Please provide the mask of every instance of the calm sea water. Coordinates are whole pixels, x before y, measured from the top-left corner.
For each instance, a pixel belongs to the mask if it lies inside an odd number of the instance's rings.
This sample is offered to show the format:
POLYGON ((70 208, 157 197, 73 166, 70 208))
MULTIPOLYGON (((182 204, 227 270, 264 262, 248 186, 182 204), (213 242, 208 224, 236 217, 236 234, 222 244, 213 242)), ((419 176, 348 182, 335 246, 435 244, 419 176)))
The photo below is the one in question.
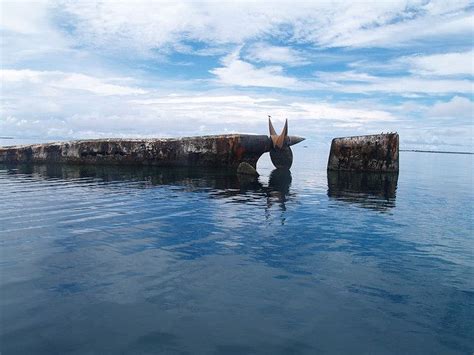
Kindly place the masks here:
POLYGON ((0 166, 0 277, 1 354, 104 354, 108 353, 225 354, 472 354, 474 347, 474 313, 473 156, 401 152, 400 175, 326 174, 327 151, 295 147, 295 164, 290 174, 273 170, 267 157, 259 161, 260 181, 244 181, 224 172, 208 170, 55 166, 0 166))

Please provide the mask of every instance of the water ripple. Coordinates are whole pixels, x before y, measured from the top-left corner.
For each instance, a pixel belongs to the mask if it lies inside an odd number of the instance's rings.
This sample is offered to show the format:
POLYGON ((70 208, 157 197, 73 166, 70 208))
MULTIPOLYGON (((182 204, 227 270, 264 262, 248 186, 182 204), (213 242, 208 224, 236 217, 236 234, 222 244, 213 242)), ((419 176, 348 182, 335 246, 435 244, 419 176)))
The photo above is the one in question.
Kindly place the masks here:
POLYGON ((1 198, 0 221, 1 351, 26 353, 114 353, 123 351, 135 353, 161 352, 218 353, 226 352, 277 353, 468 353, 473 350, 474 307, 472 171, 464 170, 468 156, 439 161, 440 157, 427 157, 446 167, 442 176, 423 174, 423 163, 408 155, 403 157, 401 175, 325 173, 324 160, 310 161, 300 156, 291 173, 260 166, 261 176, 257 181, 240 179, 230 172, 195 169, 164 169, 140 167, 34 166, 0 167, 1 198))

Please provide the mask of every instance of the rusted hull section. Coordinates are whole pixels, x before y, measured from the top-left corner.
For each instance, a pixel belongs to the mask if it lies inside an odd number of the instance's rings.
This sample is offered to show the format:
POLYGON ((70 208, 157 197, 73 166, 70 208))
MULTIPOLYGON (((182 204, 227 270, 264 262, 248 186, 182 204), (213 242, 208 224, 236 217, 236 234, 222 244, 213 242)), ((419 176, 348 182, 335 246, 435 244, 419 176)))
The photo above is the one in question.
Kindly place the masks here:
POLYGON ((23 146, 0 147, 0 163, 63 163, 109 165, 138 165, 224 167, 236 169, 241 162, 246 162, 255 167, 260 156, 271 149, 271 139, 264 135, 225 135, 194 137, 171 139, 150 139, 140 140, 118 139, 84 140, 23 146))
POLYGON ((328 170, 377 172, 397 172, 399 169, 399 137, 397 133, 390 133, 388 134, 383 134, 337 138, 333 139, 328 162, 328 170))

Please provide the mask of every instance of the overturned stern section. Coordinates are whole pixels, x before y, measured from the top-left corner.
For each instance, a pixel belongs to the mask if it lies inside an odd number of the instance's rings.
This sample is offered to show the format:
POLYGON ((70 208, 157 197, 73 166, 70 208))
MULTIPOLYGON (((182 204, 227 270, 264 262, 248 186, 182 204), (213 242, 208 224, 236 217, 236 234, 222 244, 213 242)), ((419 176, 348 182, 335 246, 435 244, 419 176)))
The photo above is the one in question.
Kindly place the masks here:
POLYGON ((226 135, 163 139, 150 139, 140 140, 118 139, 82 140, 74 141, 21 146, 0 147, 0 163, 8 164, 29 163, 59 163, 113 165, 117 164, 167 166, 185 166, 226 167, 236 169, 241 162, 246 162, 255 167, 260 156, 271 149, 272 145, 271 139, 264 135, 226 135))

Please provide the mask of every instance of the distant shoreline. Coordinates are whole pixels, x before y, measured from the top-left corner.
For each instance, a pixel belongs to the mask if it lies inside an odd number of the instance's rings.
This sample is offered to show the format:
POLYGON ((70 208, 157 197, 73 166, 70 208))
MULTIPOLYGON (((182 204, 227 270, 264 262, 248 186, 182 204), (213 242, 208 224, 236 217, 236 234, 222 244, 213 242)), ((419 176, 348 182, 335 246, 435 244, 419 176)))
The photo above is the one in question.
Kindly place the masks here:
POLYGON ((0 136, 0 139, 14 139, 14 137, 2 136, 0 136))
POLYGON ((400 149, 400 151, 407 152, 416 152, 431 153, 450 154, 456 154, 473 155, 474 153, 472 152, 464 152, 446 151, 438 151, 426 150, 408 149, 400 149))

